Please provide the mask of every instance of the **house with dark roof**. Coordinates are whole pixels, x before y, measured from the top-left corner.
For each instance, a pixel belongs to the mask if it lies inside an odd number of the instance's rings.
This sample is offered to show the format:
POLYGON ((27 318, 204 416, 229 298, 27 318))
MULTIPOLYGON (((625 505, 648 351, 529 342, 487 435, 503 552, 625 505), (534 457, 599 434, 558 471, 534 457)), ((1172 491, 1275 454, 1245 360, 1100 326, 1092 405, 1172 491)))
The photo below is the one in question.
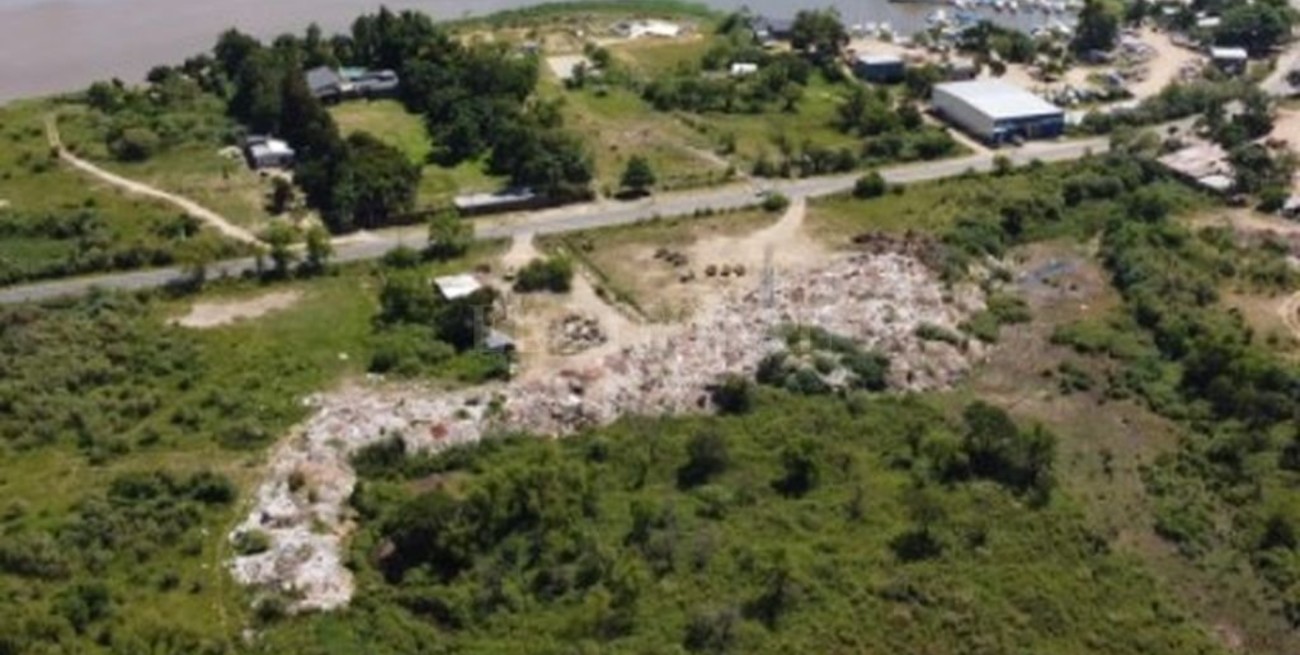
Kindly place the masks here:
POLYGON ((322 66, 308 70, 305 75, 307 84, 313 96, 327 102, 340 100, 343 96, 346 82, 339 72, 331 68, 322 66))
POLYGON ((789 41, 792 37, 794 21, 790 19, 774 18, 760 15, 750 19, 750 26, 759 42, 766 45, 782 41, 789 41))
POLYGON ((362 68, 345 68, 337 70, 327 67, 318 67, 309 70, 305 73, 307 84, 313 95, 324 102, 334 102, 355 98, 373 98, 390 97, 396 95, 400 87, 400 80, 396 72, 389 70, 370 70, 362 68))

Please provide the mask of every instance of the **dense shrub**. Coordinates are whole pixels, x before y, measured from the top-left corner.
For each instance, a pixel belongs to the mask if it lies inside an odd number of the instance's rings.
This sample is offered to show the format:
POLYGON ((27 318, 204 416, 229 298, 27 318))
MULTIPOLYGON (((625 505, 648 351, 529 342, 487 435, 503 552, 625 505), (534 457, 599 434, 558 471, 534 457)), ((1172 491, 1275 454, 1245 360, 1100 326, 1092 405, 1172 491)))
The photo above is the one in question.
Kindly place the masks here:
POLYGON ((514 287, 515 291, 524 292, 549 291, 555 293, 564 293, 570 290, 574 273, 572 262, 567 257, 552 257, 543 259, 534 259, 517 272, 514 287))

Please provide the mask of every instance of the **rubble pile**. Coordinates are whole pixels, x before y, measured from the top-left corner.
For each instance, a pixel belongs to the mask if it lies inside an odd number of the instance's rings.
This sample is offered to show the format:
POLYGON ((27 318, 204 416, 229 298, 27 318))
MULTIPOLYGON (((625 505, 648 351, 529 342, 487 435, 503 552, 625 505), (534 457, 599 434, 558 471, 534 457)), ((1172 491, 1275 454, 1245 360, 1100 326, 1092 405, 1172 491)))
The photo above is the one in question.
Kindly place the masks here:
POLYGON ((569 314, 551 323, 548 330, 548 347, 551 353, 562 355, 573 355, 605 344, 609 340, 596 318, 579 314, 569 314))
POLYGON ((891 357, 891 385, 901 389, 927 389, 952 384, 980 354, 978 343, 963 351, 945 343, 923 342, 914 335, 919 325, 930 324, 953 329, 970 314, 984 308, 978 288, 946 291, 918 259, 897 253, 859 254, 833 261, 823 270, 767 277, 750 290, 733 292, 672 332, 627 345, 590 366, 485 389, 449 392, 355 386, 310 398, 316 413, 274 452, 267 478, 258 490, 252 510, 230 537, 251 529, 267 533, 272 545, 268 551, 235 558, 230 564, 235 578, 246 585, 287 593, 295 610, 336 608, 346 604, 352 593, 352 576, 341 560, 341 541, 349 530, 347 503, 356 481, 349 459, 358 449, 391 438, 401 438, 409 450, 435 450, 480 439, 483 435, 506 430, 557 436, 610 422, 625 414, 659 415, 707 410, 709 387, 724 373, 752 374, 763 357, 784 347, 774 328, 790 324, 812 325, 854 339, 891 357))

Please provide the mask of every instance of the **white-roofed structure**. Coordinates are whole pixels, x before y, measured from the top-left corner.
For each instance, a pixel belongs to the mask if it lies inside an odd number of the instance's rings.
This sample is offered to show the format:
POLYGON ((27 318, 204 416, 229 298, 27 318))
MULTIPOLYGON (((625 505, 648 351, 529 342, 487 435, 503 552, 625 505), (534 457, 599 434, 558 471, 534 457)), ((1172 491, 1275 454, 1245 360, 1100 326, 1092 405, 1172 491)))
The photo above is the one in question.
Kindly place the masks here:
POLYGON ((1063 109, 1024 89, 999 80, 972 80, 935 85, 931 98, 932 106, 938 114, 970 133, 990 143, 1002 143, 1018 138, 1049 138, 1059 136, 1065 128, 1065 113, 1063 109))
POLYGON ((244 141, 244 153, 250 167, 256 170, 268 168, 288 168, 293 166, 295 159, 295 152, 285 141, 267 136, 257 135, 246 137, 244 141))
POLYGON ((474 276, 469 274, 451 275, 434 278, 434 285, 445 300, 453 300, 469 296, 483 288, 482 283, 474 276))

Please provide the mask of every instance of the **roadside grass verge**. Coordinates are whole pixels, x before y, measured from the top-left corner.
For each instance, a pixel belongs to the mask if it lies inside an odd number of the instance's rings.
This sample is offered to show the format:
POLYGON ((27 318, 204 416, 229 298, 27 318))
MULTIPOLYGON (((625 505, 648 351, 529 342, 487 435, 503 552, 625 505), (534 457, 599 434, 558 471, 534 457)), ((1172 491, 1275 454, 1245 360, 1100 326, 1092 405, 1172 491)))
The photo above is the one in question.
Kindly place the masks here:
POLYGON ((47 113, 64 110, 57 100, 20 101, 0 107, 0 284, 114 270, 134 269, 172 264, 185 244, 199 239, 209 242, 214 252, 228 256, 243 253, 241 246, 197 225, 171 206, 153 200, 136 197, 73 170, 54 157, 47 140, 44 121, 47 113))
POLYGON ((205 98, 188 111, 176 113, 172 120, 200 123, 208 127, 184 132, 180 142, 160 150, 142 162, 124 162, 116 160, 108 151, 106 139, 110 118, 83 105, 64 105, 58 113, 58 125, 65 146, 78 155, 122 176, 187 198, 256 233, 265 228, 274 217, 268 207, 272 189, 271 178, 251 170, 234 148, 234 135, 238 128, 225 114, 220 104, 205 98))

